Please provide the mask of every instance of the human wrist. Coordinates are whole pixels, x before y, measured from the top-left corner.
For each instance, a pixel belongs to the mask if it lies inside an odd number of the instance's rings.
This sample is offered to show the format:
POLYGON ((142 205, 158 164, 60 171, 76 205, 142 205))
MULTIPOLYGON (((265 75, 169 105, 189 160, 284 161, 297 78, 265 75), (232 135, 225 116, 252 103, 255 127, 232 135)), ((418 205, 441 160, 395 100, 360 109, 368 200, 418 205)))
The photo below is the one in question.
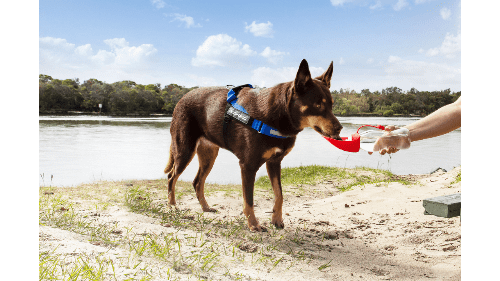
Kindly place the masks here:
POLYGON ((406 126, 402 128, 406 128, 408 131, 408 138, 410 142, 415 141, 416 139, 415 129, 410 126, 406 126))

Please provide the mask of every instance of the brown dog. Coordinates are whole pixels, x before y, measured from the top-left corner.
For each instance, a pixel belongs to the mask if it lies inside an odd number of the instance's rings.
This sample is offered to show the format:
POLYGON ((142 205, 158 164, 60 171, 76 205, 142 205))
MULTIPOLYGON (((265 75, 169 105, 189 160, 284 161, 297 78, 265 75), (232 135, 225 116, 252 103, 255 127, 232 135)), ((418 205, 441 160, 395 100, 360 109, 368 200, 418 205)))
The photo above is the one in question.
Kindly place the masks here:
POLYGON ((275 196, 275 201, 271 222, 278 228, 284 228, 282 216, 281 161, 293 148, 297 134, 307 127, 311 127, 323 136, 338 139, 342 126, 332 112, 333 101, 329 90, 333 69, 333 61, 322 76, 312 79, 306 59, 302 60, 294 81, 279 84, 271 88, 259 89, 243 88, 239 93, 239 102, 247 111, 249 115, 277 129, 285 138, 276 138, 262 134, 243 124, 232 120, 227 129, 228 146, 225 145, 223 134, 223 122, 228 90, 226 87, 218 87, 198 88, 188 93, 179 101, 174 110, 170 130, 172 139, 168 163, 164 171, 168 176, 168 192, 169 204, 175 205, 175 185, 178 178, 190 162, 196 153, 199 160, 199 169, 193 183, 197 197, 204 212, 214 211, 207 203, 204 196, 204 182, 212 168, 220 148, 228 149, 238 157, 241 171, 244 206, 243 211, 248 220, 248 227, 255 232, 265 230, 256 219, 253 208, 254 204, 253 196, 255 177, 259 168, 265 163, 275 196))

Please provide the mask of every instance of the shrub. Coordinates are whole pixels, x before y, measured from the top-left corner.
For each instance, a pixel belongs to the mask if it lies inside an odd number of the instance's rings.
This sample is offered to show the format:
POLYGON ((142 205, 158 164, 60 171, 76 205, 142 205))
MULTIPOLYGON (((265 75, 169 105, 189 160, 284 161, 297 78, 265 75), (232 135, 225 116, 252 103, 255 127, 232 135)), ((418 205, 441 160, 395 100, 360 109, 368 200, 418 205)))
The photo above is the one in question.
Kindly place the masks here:
POLYGON ((390 117, 394 115, 394 111, 390 109, 391 110, 388 110, 384 111, 383 116, 386 117, 390 117))

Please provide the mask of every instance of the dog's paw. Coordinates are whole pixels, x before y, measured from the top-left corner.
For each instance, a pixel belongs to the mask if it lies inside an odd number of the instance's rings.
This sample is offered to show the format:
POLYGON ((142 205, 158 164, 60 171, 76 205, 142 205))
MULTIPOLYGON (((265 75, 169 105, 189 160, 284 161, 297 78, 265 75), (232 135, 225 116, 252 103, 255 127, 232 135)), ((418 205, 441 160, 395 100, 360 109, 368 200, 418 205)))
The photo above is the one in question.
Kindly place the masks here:
POLYGON ((173 205, 169 203, 168 203, 164 206, 170 210, 177 210, 179 209, 177 205, 173 204, 175 205, 173 205))
POLYGON ((217 213, 218 211, 217 209, 209 207, 205 207, 207 208, 203 208, 203 211, 206 212, 212 212, 217 213))
POLYGON ((174 206, 176 205, 176 201, 175 198, 171 197, 173 198, 169 198, 168 200, 168 204, 174 206))
POLYGON ((276 221, 272 221, 271 223, 278 229, 282 229, 284 228, 284 224, 283 220, 280 220, 276 221))
POLYGON ((259 225, 254 225, 256 226, 249 226, 250 230, 253 232, 267 232, 267 228, 263 226, 259 225))

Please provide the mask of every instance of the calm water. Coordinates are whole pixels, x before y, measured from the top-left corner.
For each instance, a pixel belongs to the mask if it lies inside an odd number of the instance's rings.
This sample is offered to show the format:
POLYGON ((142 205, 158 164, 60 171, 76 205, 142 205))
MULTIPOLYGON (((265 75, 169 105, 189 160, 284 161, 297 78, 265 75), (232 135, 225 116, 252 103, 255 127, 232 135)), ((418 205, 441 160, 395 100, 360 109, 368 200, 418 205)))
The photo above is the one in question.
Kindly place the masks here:
MULTIPOLYGON (((70 186, 100 180, 149 179, 165 178, 163 171, 167 162, 170 143, 169 127, 171 118, 117 118, 98 116, 40 116, 39 121, 39 161, 40 185, 70 186)), ((392 156, 375 153, 370 156, 366 152, 352 153, 341 151, 330 144, 312 129, 306 129, 298 135, 294 149, 283 160, 282 167, 292 167, 314 164, 341 167, 349 167, 364 166, 389 170, 396 174, 413 174, 428 173, 439 167, 449 170, 461 164, 461 133, 460 129, 439 137, 413 143, 410 149, 400 151, 392 156)), ((241 183, 238 159, 228 151, 221 149, 212 171, 208 177, 206 182, 229 183, 241 183)), ((347 136, 355 132, 359 126, 364 124, 399 125, 408 125, 419 118, 384 118, 340 117, 339 120, 344 127, 340 136, 347 136)), ((196 156, 179 179, 192 182, 198 169, 198 161, 196 156)), ((264 164, 256 176, 267 175, 264 164)))

